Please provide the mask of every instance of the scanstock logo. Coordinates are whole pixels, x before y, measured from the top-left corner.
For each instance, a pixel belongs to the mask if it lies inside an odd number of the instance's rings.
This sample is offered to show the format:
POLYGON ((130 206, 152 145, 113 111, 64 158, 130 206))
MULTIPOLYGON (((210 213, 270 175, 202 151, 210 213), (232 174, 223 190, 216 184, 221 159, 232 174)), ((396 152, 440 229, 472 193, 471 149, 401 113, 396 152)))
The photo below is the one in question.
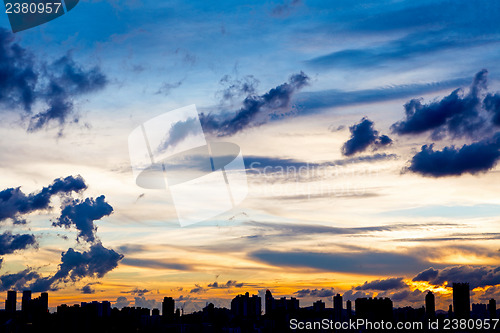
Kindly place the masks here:
POLYGON ((142 188, 167 190, 174 206, 181 226, 185 226, 210 219, 233 209, 245 199, 248 193, 247 177, 243 157, 239 146, 229 142, 207 142, 195 105, 191 105, 162 114, 143 123, 131 132, 128 139, 129 151, 132 169, 136 184, 142 188))
POLYGON ((32 28, 48 22, 57 18, 65 14, 74 8, 78 4, 79 0, 34 0, 30 1, 22 0, 4 0, 5 7, 5 11, 8 16, 11 27, 13 32, 17 32, 32 28))

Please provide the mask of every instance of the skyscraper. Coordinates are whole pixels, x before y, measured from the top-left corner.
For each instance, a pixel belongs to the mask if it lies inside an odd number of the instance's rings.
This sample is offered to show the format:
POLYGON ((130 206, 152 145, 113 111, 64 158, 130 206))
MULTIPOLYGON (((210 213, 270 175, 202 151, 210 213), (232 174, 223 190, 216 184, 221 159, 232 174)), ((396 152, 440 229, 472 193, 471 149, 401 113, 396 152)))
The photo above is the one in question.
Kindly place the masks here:
POLYGON ((12 290, 7 292, 7 298, 5 302, 5 309, 7 313, 11 313, 11 314, 16 312, 17 302, 17 292, 12 290))
POLYGON ((346 304, 347 317, 350 318, 352 317, 352 303, 349 299, 348 301, 347 299, 346 304))
POLYGON ((337 294, 337 295, 333 297, 334 313, 335 319, 339 321, 341 319, 342 315, 343 302, 342 297, 340 294, 337 294))
POLYGON ((496 317, 496 303, 495 299, 491 299, 489 300, 488 309, 489 315, 491 319, 495 319, 496 317))
POLYGON ((468 283, 453 283, 453 306, 455 318, 468 319, 470 316, 470 289, 468 283))
POLYGON ((271 314, 275 307, 274 300, 274 299, 270 290, 266 290, 265 297, 265 311, 266 315, 267 315, 271 314))
POLYGON ((164 299, 162 305, 162 315, 169 318, 174 316, 175 308, 175 300, 171 297, 164 297, 164 299))
POLYGON ((22 301, 21 308, 22 312, 26 312, 25 313, 30 311, 31 296, 32 296, 31 290, 24 290, 23 293, 22 297, 22 301))
POLYGON ((429 290, 427 294, 425 297, 425 309, 427 318, 429 318, 430 319, 435 317, 435 298, 434 294, 430 291, 429 290))

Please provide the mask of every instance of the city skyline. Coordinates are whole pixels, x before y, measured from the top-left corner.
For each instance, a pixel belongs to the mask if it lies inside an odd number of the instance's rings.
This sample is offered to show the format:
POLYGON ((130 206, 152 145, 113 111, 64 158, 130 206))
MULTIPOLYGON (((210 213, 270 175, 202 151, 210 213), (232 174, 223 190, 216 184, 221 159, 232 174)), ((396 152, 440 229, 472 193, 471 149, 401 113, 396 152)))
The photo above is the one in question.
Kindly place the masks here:
POLYGON ((388 297, 400 307, 422 304, 429 289, 436 295, 436 309, 446 311, 453 297, 452 283, 469 282, 471 304, 500 298, 500 199, 498 195, 500 148, 500 34, 498 1, 347 1, 293 0, 238 2, 175 1, 82 1, 68 13, 42 25, 12 34, 7 15, 0 15, 0 262, 0 301, 4 303, 7 290, 49 292, 51 305, 96 300, 124 306, 159 307, 166 294, 189 313, 202 310, 208 304, 229 308, 232 300, 244 290, 264 298, 267 289, 281 297, 297 297, 304 306, 340 294, 353 302, 362 297, 388 297), (222 203, 224 213, 185 227, 179 220, 179 203, 171 188, 191 181, 198 171, 197 155, 184 151, 168 169, 153 169, 179 178, 159 177, 157 189, 138 186, 132 154, 143 154, 151 165, 168 161, 161 153, 193 141, 207 150, 203 174, 215 175, 223 190, 204 195, 196 185, 181 194, 183 205, 195 211, 210 211, 214 202, 222 203), (234 172, 246 177, 248 192, 237 200, 225 164, 216 168, 211 147, 227 142, 243 162, 234 172), (157 117, 188 106, 195 114, 154 131, 143 124, 160 124, 157 117), (144 141, 128 141, 134 130, 144 141))

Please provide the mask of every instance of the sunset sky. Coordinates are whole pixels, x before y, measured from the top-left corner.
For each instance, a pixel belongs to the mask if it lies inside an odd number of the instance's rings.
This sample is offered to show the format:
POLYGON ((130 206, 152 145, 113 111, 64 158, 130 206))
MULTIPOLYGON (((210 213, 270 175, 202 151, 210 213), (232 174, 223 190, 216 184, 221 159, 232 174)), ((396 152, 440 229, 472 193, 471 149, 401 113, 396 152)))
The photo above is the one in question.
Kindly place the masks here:
POLYGON ((368 296, 390 296, 396 306, 423 306, 426 289, 437 293, 437 309, 446 309, 451 302, 451 282, 470 282, 473 303, 500 298, 500 176, 497 162, 500 158, 500 3, 496 1, 319 1, 299 0, 253 1, 246 5, 238 1, 81 1, 71 12, 41 26, 13 34, 6 15, 0 15, 0 182, 0 302, 11 289, 49 292, 50 307, 88 300, 110 300, 117 306, 159 307, 164 296, 172 296, 187 313, 203 308, 207 302, 228 307, 232 298, 239 293, 262 294, 269 288, 275 296, 300 297, 302 307, 322 298, 330 308, 332 294, 344 294, 346 299, 368 296), (137 186, 129 156, 129 133, 149 119, 195 103, 208 142, 229 142, 239 145, 246 167, 249 194, 236 208, 203 222, 181 227, 169 189, 145 189, 137 186))

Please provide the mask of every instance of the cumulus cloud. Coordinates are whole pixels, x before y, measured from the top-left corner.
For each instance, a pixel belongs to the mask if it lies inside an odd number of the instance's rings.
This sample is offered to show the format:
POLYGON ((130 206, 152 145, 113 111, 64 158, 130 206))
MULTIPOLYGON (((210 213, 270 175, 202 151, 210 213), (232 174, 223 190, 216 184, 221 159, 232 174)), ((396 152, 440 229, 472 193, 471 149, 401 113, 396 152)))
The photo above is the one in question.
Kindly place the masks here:
POLYGON ((443 285, 447 282, 449 286, 452 282, 468 282, 472 289, 479 287, 495 286, 500 284, 500 267, 478 266, 467 266, 456 266, 439 269, 429 268, 421 272, 413 278, 413 281, 423 281, 428 282, 434 285, 443 285))
POLYGON ((50 200, 54 195, 69 194, 72 192, 80 192, 86 189, 87 187, 83 178, 79 175, 75 177, 71 176, 64 178, 55 179, 52 184, 44 188, 40 191, 28 194, 27 195, 21 191, 20 187, 14 188, 10 188, 0 191, 0 222, 9 219, 18 224, 27 223, 21 216, 29 213, 50 208, 50 200))
POLYGON ((153 299, 147 299, 143 296, 134 297, 135 301, 134 307, 138 307, 151 309, 156 308, 160 308, 161 304, 161 302, 159 302, 153 299))
POLYGON ((89 284, 85 285, 85 286, 81 288, 81 293, 84 294, 93 294, 95 293, 95 289, 93 288, 91 284, 89 284))
POLYGON ((50 123, 56 122, 61 128, 70 121, 78 121, 78 117, 74 111, 75 97, 101 90, 107 85, 107 79, 99 67, 85 68, 75 62, 69 53, 51 63, 47 63, 43 60, 38 59, 32 52, 24 48, 17 43, 13 34, 2 28, 0 32, 0 60, 2 64, 0 71, 0 105, 9 110, 23 110, 23 118, 29 119, 28 131, 32 132, 48 127, 50 123))
POLYGON ((207 289, 198 284, 195 284, 195 288, 191 289, 190 292, 191 293, 203 293, 207 291, 207 289))
POLYGON ((204 131, 219 136, 227 136, 235 134, 247 128, 262 125, 275 118, 279 118, 290 112, 290 104, 292 96, 299 90, 308 84, 309 78, 305 73, 301 72, 291 76, 288 81, 272 89, 268 92, 262 95, 249 95, 243 100, 243 105, 236 113, 208 114, 201 113, 200 118, 204 131))
POLYGON ((21 290, 25 288, 28 282, 37 279, 41 277, 37 272, 30 269, 26 269, 17 273, 5 274, 0 276, 0 280, 1 284, 0 289, 2 291, 14 289, 17 290, 21 290))
POLYGON ((493 168, 497 163, 500 153, 500 134, 496 134, 493 138, 484 140, 457 148, 453 146, 445 148, 439 151, 435 151, 432 144, 422 146, 421 151, 414 155, 407 170, 426 176, 434 177, 451 176, 457 176, 465 173, 474 174, 485 172, 493 168))
POLYGON ((425 104, 419 99, 412 99, 404 105, 405 111, 405 119, 395 123, 391 127, 394 132, 400 135, 415 134, 425 133, 431 131, 431 136, 435 139, 439 139, 448 134, 454 137, 476 137, 481 130, 486 126, 487 120, 481 115, 482 93, 486 90, 487 84, 487 70, 483 69, 475 75, 471 87, 466 95, 461 88, 455 90, 449 95, 440 100, 425 104))
POLYGON ((74 226, 79 230, 78 237, 89 242, 93 242, 96 240, 95 235, 97 228, 93 222, 99 220, 102 218, 109 215, 113 212, 113 208, 105 200, 105 196, 101 195, 94 200, 93 198, 88 198, 83 201, 76 199, 69 201, 62 210, 61 214, 57 221, 53 222, 53 226, 63 226, 67 228, 74 226))
POLYGON ((130 305, 130 301, 128 301, 126 297, 120 296, 120 298, 119 296, 115 302, 114 306, 119 309, 122 309, 124 307, 128 307, 130 305))
POLYGON ((330 297, 334 295, 334 289, 332 288, 323 288, 319 289, 302 289, 295 292, 293 293, 298 297, 321 297, 319 298, 326 297, 330 297))
POLYGON ((96 278, 102 278, 107 273, 117 267, 118 263, 124 256, 111 249, 107 249, 100 243, 92 244, 88 251, 80 252, 70 248, 65 252, 62 253, 58 270, 54 275, 47 277, 39 277, 30 285, 30 289, 36 292, 40 292, 50 290, 58 290, 60 283, 70 282, 75 282, 85 277, 96 278))
POLYGON ((4 232, 6 233, 0 234, 0 255, 10 254, 18 250, 22 250, 37 245, 37 243, 34 235, 26 234, 17 234, 13 235, 13 234, 9 232, 4 232))
POLYGON ((363 285, 358 286, 354 289, 359 290, 379 290, 384 291, 394 289, 399 289, 403 288, 407 286, 404 282, 402 277, 397 277, 399 278, 391 278, 371 281, 371 282, 366 281, 363 285))
POLYGON ((392 143, 392 139, 391 139, 386 135, 379 135, 378 131, 374 130, 374 123, 367 118, 363 117, 360 122, 354 125, 349 127, 351 133, 351 137, 348 141, 343 144, 342 151, 343 155, 350 156, 356 153, 362 152, 370 147, 376 148, 388 145, 392 143))
POLYGON ((236 281, 230 280, 225 283, 220 283, 216 282, 209 284, 208 283, 208 288, 221 289, 238 288, 242 288, 244 285, 244 283, 239 283, 236 281))

